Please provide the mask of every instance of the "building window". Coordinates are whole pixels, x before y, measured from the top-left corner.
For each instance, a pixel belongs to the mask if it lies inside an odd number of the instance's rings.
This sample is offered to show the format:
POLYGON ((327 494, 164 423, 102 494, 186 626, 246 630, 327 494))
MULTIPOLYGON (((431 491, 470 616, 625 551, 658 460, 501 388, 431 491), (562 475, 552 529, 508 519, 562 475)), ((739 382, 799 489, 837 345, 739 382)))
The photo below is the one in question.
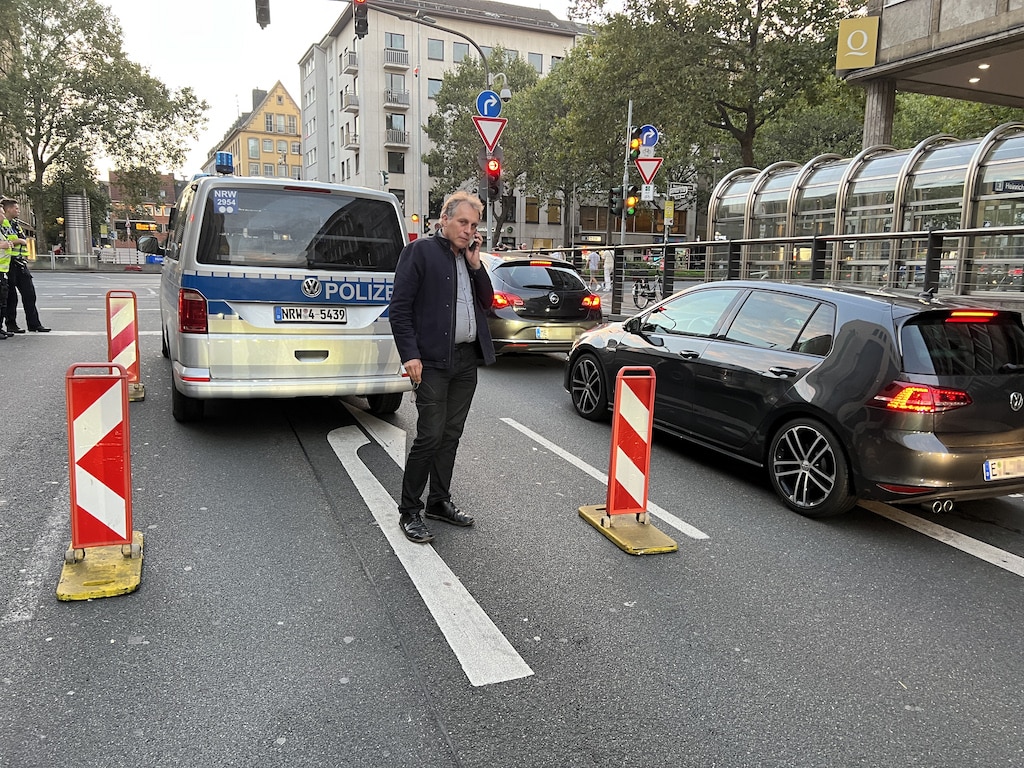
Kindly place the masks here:
POLYGON ((542 74, 543 62, 543 54, 530 52, 528 55, 528 63, 536 70, 538 74, 542 74))
POLYGON ((387 169, 389 173, 405 173, 405 153, 399 152, 393 152, 389 151, 387 154, 387 169))
POLYGON ((469 55, 469 46, 467 43, 453 42, 452 46, 453 52, 453 63, 459 63, 469 55))
POLYGON ((444 41, 439 39, 432 39, 428 38, 427 45, 427 51, 428 59, 443 61, 444 59, 444 41))
POLYGON ((272 139, 264 139, 262 143, 262 147, 264 152, 270 153, 274 151, 273 147, 274 143, 272 139))
POLYGON ((558 56, 551 56, 551 69, 553 69, 560 63, 561 63, 564 57, 558 56))
POLYGON ((525 215, 524 222, 530 224, 535 224, 539 223, 539 199, 535 197, 527 197, 525 203, 525 215))
POLYGON ((276 117, 276 130, 280 133, 284 133, 285 131, 286 115, 282 114, 278 114, 276 117))
POLYGON ((427 95, 429 99, 434 99, 441 88, 443 82, 441 79, 429 78, 427 82, 427 95))
POLYGON ((291 142, 291 154, 296 155, 301 155, 301 142, 291 142))
POLYGON ((291 178, 295 180, 301 180, 301 165, 291 165, 291 178))
POLYGON ((400 131, 405 131, 406 129, 405 115, 401 113, 386 113, 386 128, 388 129, 400 131))
POLYGON ((287 117, 288 133, 293 134, 297 134, 297 116, 293 115, 288 115, 287 117))
POLYGON ((274 128, 274 118, 273 114, 268 112, 269 113, 265 113, 265 132, 273 132, 274 128))
POLYGON ((289 167, 285 164, 279 164, 277 167, 277 176, 285 178, 289 177, 289 167))
POLYGON ((385 32, 385 48, 389 48, 399 50, 405 50, 405 35, 391 32, 385 32))
POLYGON ((251 159, 260 159, 260 143, 258 139, 254 138, 248 138, 248 157, 251 159))
POLYGON ((491 56, 493 52, 493 47, 489 46, 481 46, 480 48, 484 55, 486 59, 490 60, 491 56))
POLYGON ((273 177, 275 174, 275 170, 274 165, 266 162, 263 166, 263 175, 269 177, 273 177))
POLYGON ((284 140, 277 140, 277 153, 280 155, 286 155, 288 152, 288 142, 284 140))
POLYGON ((276 98, 276 101, 278 105, 283 105, 284 101, 283 99, 283 95, 278 94, 276 98))
POLYGON ((502 208, 505 213, 506 221, 510 223, 516 223, 517 201, 516 196, 506 195, 502 197, 502 208))
POLYGON ((557 225, 562 223, 562 219, 561 215, 562 209, 561 200, 557 198, 552 198, 548 200, 547 209, 547 223, 557 225))
POLYGON ((404 213, 405 207, 405 189, 400 189, 390 188, 386 190, 393 194, 398 198, 401 208, 404 213))
POLYGON ((260 163, 250 163, 248 167, 249 169, 247 174, 251 177, 255 177, 260 175, 260 163))

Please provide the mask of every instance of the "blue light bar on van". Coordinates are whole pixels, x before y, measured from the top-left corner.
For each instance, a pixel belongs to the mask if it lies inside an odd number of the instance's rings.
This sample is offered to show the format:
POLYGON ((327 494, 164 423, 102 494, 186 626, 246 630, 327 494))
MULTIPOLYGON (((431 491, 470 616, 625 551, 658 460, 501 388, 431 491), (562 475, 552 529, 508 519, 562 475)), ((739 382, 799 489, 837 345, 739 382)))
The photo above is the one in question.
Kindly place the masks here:
POLYGON ((232 152, 217 152, 215 158, 215 169, 217 173, 229 175, 234 173, 233 158, 232 152))

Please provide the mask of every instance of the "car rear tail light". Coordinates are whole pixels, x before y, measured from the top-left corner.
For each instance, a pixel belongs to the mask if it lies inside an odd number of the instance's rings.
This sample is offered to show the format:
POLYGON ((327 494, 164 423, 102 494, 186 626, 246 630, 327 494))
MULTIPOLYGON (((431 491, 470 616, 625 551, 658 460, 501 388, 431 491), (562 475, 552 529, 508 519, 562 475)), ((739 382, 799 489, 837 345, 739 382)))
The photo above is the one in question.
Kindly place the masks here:
POLYGON ((587 309, 595 310, 601 308, 601 299, 599 295, 595 294, 590 294, 582 298, 582 306, 587 309))
POLYGON ((998 314, 998 311, 988 310, 975 310, 953 310, 944 322, 951 323, 986 323, 996 318, 998 314))
POLYGON ((530 266, 540 266, 544 267, 551 266, 552 262, 550 261, 530 260, 530 266))
POLYGON ((179 332, 204 334, 208 332, 208 324, 207 303, 204 296, 197 291, 189 289, 180 289, 179 294, 178 304, 179 332))
POLYGON ((524 306, 524 302, 522 298, 514 294, 497 291, 493 293, 492 304, 492 309, 502 309, 512 307, 519 307, 524 306))
POLYGON ((971 404, 972 400, 969 394, 963 390, 902 382, 893 382, 875 396, 874 401, 884 405, 885 409, 903 412, 926 413, 940 413, 971 404))

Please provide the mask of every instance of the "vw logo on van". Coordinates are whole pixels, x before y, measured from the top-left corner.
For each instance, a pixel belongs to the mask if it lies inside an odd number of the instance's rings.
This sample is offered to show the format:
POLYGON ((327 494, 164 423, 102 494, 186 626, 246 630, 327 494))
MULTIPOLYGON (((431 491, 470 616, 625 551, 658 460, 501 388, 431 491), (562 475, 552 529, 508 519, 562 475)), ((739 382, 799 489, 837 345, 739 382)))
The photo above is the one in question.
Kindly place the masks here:
POLYGON ((1024 395, 1017 391, 1015 391, 1010 394, 1010 406, 1012 410, 1016 412, 1021 410, 1024 405, 1024 395))
POLYGON ((302 291, 308 298, 314 298, 320 295, 322 287, 320 281, 314 277, 306 277, 302 284, 302 291))

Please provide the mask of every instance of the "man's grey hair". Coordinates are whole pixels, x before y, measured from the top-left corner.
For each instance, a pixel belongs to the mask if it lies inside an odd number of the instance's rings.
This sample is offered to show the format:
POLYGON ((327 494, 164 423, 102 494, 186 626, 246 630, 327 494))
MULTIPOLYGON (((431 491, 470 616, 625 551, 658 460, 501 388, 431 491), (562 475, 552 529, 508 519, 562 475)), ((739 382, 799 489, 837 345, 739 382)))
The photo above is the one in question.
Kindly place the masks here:
POLYGON ((460 190, 453 193, 446 198, 442 207, 442 214, 450 219, 454 217, 458 206, 464 203, 469 203, 476 210, 478 214, 482 215, 483 211, 483 205, 479 198, 475 195, 463 190, 460 190))

